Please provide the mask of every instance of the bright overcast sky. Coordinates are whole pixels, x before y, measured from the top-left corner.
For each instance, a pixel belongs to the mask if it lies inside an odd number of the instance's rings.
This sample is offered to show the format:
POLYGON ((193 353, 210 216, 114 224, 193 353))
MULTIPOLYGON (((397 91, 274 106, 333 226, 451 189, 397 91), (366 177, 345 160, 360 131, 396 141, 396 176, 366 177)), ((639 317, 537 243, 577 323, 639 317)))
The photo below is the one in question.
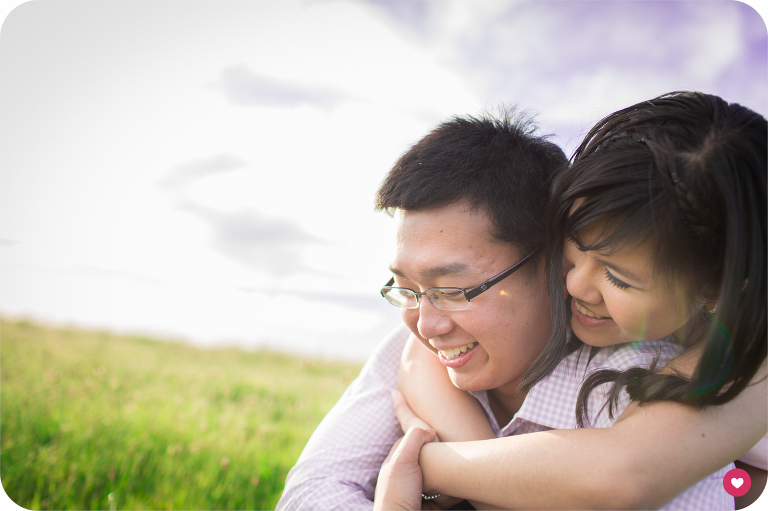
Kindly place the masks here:
POLYGON ((393 220, 372 210, 373 195, 384 174, 409 146, 451 115, 474 114, 515 103, 537 114, 542 133, 552 133, 568 154, 591 124, 609 112, 671 90, 694 89, 717 94, 766 114, 768 107, 767 39, 765 22, 749 5, 734 1, 349 1, 331 0, 221 1, 39 0, 20 5, 6 18, 0 34, 0 314, 170 336, 201 343, 228 342, 246 346, 264 345, 307 353, 363 359, 400 317, 379 295, 393 250, 393 220))

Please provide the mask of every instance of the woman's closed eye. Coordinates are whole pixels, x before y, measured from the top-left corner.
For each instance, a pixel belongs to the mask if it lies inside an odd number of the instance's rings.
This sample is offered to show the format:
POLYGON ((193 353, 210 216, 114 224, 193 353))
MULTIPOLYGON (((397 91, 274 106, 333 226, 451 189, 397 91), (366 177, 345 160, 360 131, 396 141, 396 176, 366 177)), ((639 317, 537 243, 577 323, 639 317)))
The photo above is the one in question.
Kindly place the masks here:
POLYGON ((575 234, 571 233, 566 237, 566 241, 574 245, 581 251, 585 251, 584 245, 583 244, 579 238, 577 238, 575 234))
POLYGON ((618 288, 622 289, 626 289, 632 286, 614 276, 606 266, 605 271, 605 276, 612 284, 618 288))

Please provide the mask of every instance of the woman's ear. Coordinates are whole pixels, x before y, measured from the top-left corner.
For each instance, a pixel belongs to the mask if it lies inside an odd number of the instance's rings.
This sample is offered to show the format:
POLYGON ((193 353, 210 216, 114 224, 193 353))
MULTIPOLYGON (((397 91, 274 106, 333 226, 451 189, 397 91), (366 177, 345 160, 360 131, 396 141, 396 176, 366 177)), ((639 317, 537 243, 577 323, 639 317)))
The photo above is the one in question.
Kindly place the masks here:
POLYGON ((701 305, 702 310, 710 314, 715 314, 717 310, 717 306, 720 299, 720 287, 713 284, 709 286, 703 286, 697 290, 698 292, 694 295, 701 305))
MULTIPOLYGON (((704 298, 703 301, 702 306, 708 313, 712 314, 716 313, 718 303, 716 297, 715 299, 711 298, 704 298)), ((742 293, 746 289, 749 283, 749 279, 744 279, 742 287, 742 293)))

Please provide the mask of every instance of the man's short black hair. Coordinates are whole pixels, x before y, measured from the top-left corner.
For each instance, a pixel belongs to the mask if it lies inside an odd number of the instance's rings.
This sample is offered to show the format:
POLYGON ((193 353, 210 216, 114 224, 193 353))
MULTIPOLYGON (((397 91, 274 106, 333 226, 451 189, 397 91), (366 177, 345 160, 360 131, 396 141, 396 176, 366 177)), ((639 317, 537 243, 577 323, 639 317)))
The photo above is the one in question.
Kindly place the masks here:
POLYGON ((545 223, 551 180, 555 171, 566 165, 567 159, 561 149, 542 136, 536 134, 537 128, 532 119, 509 108, 496 117, 490 115, 457 117, 440 125, 408 150, 396 163, 382 183, 375 198, 375 208, 392 214, 398 209, 413 211, 441 207, 463 201, 475 210, 486 209, 491 223, 491 236, 495 239, 516 244, 525 254, 544 244, 546 231, 545 223))

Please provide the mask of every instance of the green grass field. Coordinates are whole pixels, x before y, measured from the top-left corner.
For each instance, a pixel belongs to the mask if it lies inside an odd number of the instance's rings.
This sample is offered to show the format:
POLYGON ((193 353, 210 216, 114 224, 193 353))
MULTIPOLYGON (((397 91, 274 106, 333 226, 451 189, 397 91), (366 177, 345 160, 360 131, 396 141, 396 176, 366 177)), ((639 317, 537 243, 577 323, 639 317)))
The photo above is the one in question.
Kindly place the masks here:
POLYGON ((31 509, 274 509, 286 476, 313 430, 360 370, 360 365, 303 359, 264 351, 252 352, 234 349, 201 349, 179 343, 94 331, 46 327, 32 322, 3 320, 0 326, 0 476, 4 490, 20 506, 31 509))

